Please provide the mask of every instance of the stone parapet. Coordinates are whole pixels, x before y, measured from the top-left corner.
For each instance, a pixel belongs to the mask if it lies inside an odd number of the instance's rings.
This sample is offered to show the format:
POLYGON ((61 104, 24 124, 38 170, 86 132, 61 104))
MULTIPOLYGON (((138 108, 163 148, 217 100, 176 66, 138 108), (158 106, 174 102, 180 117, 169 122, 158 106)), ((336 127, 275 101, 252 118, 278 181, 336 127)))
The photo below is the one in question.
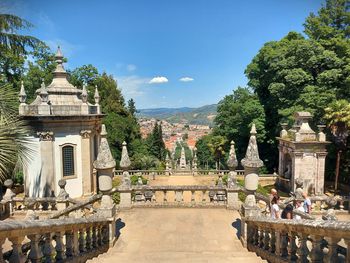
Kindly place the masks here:
POLYGON ((350 246, 350 222, 314 220, 293 220, 279 219, 279 220, 261 217, 252 216, 244 218, 247 225, 247 247, 249 251, 256 252, 258 256, 271 262, 309 262, 309 258, 314 262, 350 262, 350 256, 348 252, 346 256, 339 254, 338 242, 343 239, 346 246, 345 250, 350 246), (326 250, 322 249, 325 245, 329 248, 326 250))

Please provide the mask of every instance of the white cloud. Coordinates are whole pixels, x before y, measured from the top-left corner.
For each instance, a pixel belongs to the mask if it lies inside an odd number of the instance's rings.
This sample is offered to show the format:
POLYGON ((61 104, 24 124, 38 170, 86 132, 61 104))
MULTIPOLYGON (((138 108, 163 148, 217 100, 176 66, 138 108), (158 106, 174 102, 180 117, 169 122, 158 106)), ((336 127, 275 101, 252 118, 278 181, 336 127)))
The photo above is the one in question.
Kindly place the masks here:
POLYGON ((184 82, 189 82, 194 81, 194 79, 190 77, 183 77, 179 79, 179 81, 184 82))
POLYGON ((130 72, 135 71, 137 67, 135 66, 137 65, 132 64, 128 64, 127 66, 127 70, 130 72))
POLYGON ((149 84, 154 84, 167 83, 168 81, 168 79, 167 78, 162 76, 160 76, 152 78, 149 82, 149 84))
POLYGON ((136 75, 131 75, 133 76, 120 76, 116 78, 118 85, 118 86, 121 90, 124 96, 128 98, 132 98, 143 95, 145 92, 143 89, 145 85, 149 84, 149 78, 143 78, 136 75))

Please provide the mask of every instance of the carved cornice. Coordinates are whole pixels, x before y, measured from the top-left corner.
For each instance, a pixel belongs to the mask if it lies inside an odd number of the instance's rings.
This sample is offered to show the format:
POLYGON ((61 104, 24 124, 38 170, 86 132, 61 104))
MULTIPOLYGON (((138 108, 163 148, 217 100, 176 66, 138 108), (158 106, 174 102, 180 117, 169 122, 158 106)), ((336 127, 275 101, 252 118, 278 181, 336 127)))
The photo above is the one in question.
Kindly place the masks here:
POLYGON ((42 132, 37 132, 37 136, 39 137, 39 141, 54 141, 54 132, 50 131, 40 131, 42 132))
POLYGON ((85 139, 90 138, 92 131, 90 130, 82 130, 81 129, 80 134, 82 137, 83 138, 85 139))

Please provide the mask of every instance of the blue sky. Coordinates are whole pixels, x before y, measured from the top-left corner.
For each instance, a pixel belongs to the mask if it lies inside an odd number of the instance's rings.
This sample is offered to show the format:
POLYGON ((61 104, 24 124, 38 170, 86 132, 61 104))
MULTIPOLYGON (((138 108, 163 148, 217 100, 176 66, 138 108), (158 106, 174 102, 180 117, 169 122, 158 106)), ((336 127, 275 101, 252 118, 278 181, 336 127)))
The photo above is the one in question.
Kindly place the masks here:
POLYGON ((220 0, 123 0, 96 1, 90 0, 62 0, 58 1, 40 0, 2 0, 0 7, 3 11, 12 12, 32 22, 36 26, 29 33, 47 42, 52 49, 61 44, 62 51, 68 58, 67 68, 71 69, 86 64, 91 64, 115 77, 126 99, 135 98, 137 108, 174 107, 188 106, 193 107, 216 103, 238 86, 246 86, 247 80, 243 71, 265 42, 282 38, 291 30, 303 32, 303 22, 310 12, 316 13, 324 1, 316 0, 252 0, 248 1, 220 0))

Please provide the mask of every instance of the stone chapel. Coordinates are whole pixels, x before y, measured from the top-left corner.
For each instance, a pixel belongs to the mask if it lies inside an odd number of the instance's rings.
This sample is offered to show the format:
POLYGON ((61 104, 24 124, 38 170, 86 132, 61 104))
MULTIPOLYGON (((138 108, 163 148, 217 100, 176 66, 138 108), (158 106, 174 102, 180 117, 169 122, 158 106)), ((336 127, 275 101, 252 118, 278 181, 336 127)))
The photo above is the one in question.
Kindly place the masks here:
POLYGON ((66 189, 72 197, 88 196, 96 192, 96 175, 93 171, 93 163, 97 156, 100 138, 99 134, 103 115, 100 110, 98 89, 96 88, 94 96, 95 104, 89 104, 87 91, 85 86, 81 89, 73 86, 67 79, 68 75, 63 66, 63 55, 59 47, 55 56, 57 66, 53 73, 53 80, 47 87, 43 82, 40 88, 36 90, 36 99, 30 104, 26 104, 26 97, 25 88, 22 83, 19 99, 20 100, 19 113, 22 118, 27 121, 32 128, 32 132, 29 137, 33 147, 33 155, 29 163, 24 169, 25 195, 31 197, 44 197, 58 195, 58 183, 61 178, 67 181, 66 189))

